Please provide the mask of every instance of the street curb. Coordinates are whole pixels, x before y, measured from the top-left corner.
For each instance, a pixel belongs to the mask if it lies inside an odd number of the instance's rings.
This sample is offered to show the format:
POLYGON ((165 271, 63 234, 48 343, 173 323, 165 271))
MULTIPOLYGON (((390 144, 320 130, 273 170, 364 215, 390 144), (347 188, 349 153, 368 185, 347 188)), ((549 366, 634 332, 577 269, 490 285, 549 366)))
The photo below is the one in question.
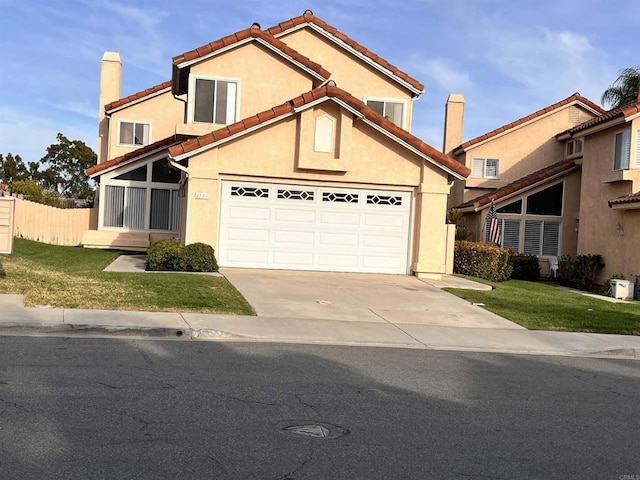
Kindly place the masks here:
POLYGON ((117 337, 127 337, 174 338, 192 338, 190 329, 151 327, 135 327, 119 326, 76 324, 50 324, 28 323, 4 323, 0 325, 0 335, 57 335, 102 336, 107 335, 117 337))

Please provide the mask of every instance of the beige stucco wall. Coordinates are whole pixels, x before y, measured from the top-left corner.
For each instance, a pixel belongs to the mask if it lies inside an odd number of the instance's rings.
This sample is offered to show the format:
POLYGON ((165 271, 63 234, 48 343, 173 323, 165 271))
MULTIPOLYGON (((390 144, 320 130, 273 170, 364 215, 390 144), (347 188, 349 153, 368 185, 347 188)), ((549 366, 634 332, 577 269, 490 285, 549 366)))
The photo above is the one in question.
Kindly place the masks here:
POLYGON ((297 159, 314 147, 311 142, 301 142, 302 123, 314 121, 315 115, 334 110, 333 102, 324 102, 329 104, 312 115, 297 114, 265 128, 192 157, 189 163, 189 187, 187 199, 188 204, 185 231, 185 243, 205 242, 217 249, 220 190, 220 181, 224 179, 240 179, 261 181, 315 183, 356 187, 397 189, 414 192, 412 266, 420 275, 437 277, 446 271, 447 229, 445 218, 448 189, 447 174, 440 169, 424 162, 421 158, 405 149, 361 121, 355 119, 349 114, 350 159, 347 171, 331 171, 298 167, 297 159), (195 199, 195 192, 207 194, 209 200, 195 199))
MULTIPOLYGON (((458 157, 467 167, 472 168, 473 158, 499 158, 499 179, 478 179, 469 177, 466 181, 464 193, 462 198, 458 197, 451 203, 456 205, 473 199, 493 189, 501 187, 538 170, 564 159, 564 143, 555 139, 555 135, 577 125, 576 118, 581 122, 590 119, 593 115, 577 106, 565 106, 545 116, 540 117, 503 135, 499 135, 484 143, 471 147, 463 154, 458 157), (578 110, 578 115, 570 117, 570 112, 578 110)), ((461 191, 457 188, 456 192, 460 195, 461 191)))
POLYGON ((238 93, 240 100, 238 115, 239 119, 246 118, 281 104, 314 88, 314 81, 318 82, 312 76, 262 45, 252 42, 196 64, 191 67, 191 75, 199 75, 235 79, 239 79, 239 89, 238 93))
POLYGON ((278 38, 302 54, 319 63, 331 73, 331 77, 341 89, 345 90, 361 100, 367 97, 394 100, 401 100, 406 102, 405 124, 402 126, 407 130, 411 131, 412 105, 412 96, 409 91, 393 80, 357 58, 335 43, 307 27, 299 29, 278 38))
MULTIPOLYGON (((640 250, 639 246, 640 232, 640 210, 636 209, 621 210, 609 208, 607 201, 640 190, 640 170, 636 169, 628 172, 628 178, 636 177, 636 181, 626 180, 603 183, 612 177, 613 161, 614 134, 623 127, 619 126, 585 137, 584 154, 578 247, 578 254, 601 254, 604 258, 605 265, 597 280, 601 284, 613 274, 623 274, 629 279, 630 275, 640 274, 640 250)), ((635 164, 634 146, 632 143, 631 156, 631 165, 635 164)), ((640 118, 633 122, 633 131, 640 127, 640 118)))
POLYGON ((149 143, 153 143, 173 135, 177 124, 183 122, 185 104, 181 101, 174 98, 170 91, 169 91, 126 107, 111 114, 109 133, 109 147, 108 158, 113 159, 142 147, 140 146, 127 146, 119 145, 119 129, 118 125, 120 121, 134 121, 151 123, 149 143))

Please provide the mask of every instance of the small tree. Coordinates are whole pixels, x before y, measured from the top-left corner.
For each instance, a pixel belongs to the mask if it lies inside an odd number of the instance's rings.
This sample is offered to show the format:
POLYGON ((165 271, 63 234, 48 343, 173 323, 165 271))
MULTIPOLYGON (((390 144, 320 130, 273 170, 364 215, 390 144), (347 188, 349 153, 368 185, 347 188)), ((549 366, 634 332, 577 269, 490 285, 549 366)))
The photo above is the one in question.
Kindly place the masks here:
POLYGON ((57 136, 58 143, 50 145, 47 149, 47 153, 40 161, 41 165, 48 167, 38 175, 45 189, 57 190, 62 196, 93 200, 95 193, 93 183, 84 171, 96 163, 97 156, 93 150, 80 140, 70 140, 60 132, 57 136))
POLYGON ((20 155, 13 155, 9 152, 5 159, 1 153, 0 156, 0 182, 10 186, 12 186, 14 181, 28 179, 29 173, 20 155))

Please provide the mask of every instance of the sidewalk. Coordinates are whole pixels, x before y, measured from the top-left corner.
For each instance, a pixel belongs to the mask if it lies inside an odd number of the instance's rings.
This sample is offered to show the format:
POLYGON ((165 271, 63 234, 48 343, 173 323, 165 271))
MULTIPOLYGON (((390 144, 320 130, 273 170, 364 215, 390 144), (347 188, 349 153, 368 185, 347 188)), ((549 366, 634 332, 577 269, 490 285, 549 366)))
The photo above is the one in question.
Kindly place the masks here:
POLYGON ((256 341, 290 343, 366 346, 467 351, 494 352, 520 354, 588 356, 614 358, 640 359, 640 337, 632 336, 564 332, 532 331, 523 329, 471 328, 386 322, 353 321, 222 315, 187 313, 118 311, 23 307, 22 295, 0 295, 0 335, 45 335, 109 337, 130 337, 232 341, 256 341))

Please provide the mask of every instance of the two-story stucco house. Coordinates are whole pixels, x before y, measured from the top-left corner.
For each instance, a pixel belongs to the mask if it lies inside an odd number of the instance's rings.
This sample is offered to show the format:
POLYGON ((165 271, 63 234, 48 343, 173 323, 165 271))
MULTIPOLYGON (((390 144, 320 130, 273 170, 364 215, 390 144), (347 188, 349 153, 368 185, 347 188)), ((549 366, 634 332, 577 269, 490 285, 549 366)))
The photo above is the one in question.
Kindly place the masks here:
POLYGON ((85 233, 84 246, 144 248, 158 238, 173 237, 184 243, 204 242, 215 247, 220 266, 411 274, 436 278, 451 268, 452 229, 444 223, 451 181, 465 178, 471 170, 410 134, 413 102, 423 93, 424 85, 306 10, 304 14, 264 30, 257 24, 173 58, 171 80, 121 99, 120 91, 121 67, 119 55, 108 51, 102 61, 98 164, 87 171, 99 184, 99 228, 85 233))
POLYGON ((638 102, 607 111, 577 93, 572 96, 462 144, 462 114, 465 100, 458 94, 451 94, 446 107, 444 151, 471 170, 468 179, 456 181, 448 206, 459 208, 465 215, 464 221, 473 240, 486 240, 487 212, 492 201, 495 205, 500 222, 503 245, 516 251, 534 254, 540 258, 544 274, 549 265, 548 259, 567 254, 602 254, 606 265, 597 280, 602 282, 615 273, 621 273, 628 277, 640 273, 640 251, 637 247, 640 230, 640 116, 638 102))

